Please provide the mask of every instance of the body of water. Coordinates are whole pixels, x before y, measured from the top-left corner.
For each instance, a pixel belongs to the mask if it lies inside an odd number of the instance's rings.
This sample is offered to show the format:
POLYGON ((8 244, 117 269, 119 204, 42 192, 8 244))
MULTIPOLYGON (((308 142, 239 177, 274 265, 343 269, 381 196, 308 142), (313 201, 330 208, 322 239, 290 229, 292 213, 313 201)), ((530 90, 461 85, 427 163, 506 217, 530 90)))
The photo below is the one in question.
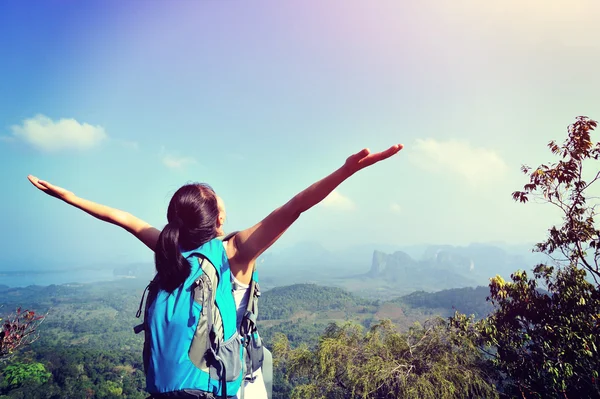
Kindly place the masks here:
POLYGON ((112 269, 106 270, 91 270, 79 269, 81 270, 34 271, 30 272, 10 271, 0 271, 0 285, 6 285, 10 287, 25 287, 31 285, 39 285, 43 286, 52 285, 57 285, 71 283, 91 283, 105 281, 111 281, 122 278, 115 276, 112 269))

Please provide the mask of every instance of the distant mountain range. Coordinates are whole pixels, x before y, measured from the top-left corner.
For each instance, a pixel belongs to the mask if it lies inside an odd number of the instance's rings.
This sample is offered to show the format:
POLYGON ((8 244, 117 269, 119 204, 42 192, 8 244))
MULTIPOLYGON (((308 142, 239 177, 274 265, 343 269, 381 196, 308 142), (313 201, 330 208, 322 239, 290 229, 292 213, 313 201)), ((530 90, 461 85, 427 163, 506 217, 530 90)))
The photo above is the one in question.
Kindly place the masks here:
POLYGON ((474 244, 464 247, 444 245, 415 246, 396 249, 387 245, 383 251, 382 246, 366 245, 336 252, 329 251, 319 243, 304 242, 277 253, 271 253, 260 258, 258 263, 261 280, 266 288, 297 283, 314 283, 338 286, 366 297, 386 299, 395 295, 404 295, 417 290, 430 291, 466 287, 487 286, 491 277, 499 274, 507 280, 515 270, 531 270, 535 265, 543 260, 543 256, 526 250, 524 246, 515 247, 484 244, 474 244))
POLYGON ((364 276, 371 280, 379 280, 388 284, 395 285, 403 291, 422 290, 428 291, 455 288, 475 286, 478 284, 476 280, 472 278, 465 273, 459 273, 454 264, 449 262, 417 261, 413 259, 405 253, 400 251, 391 254, 387 254, 378 251, 374 251, 372 264, 370 269, 364 276))
MULTIPOLYGON (((259 258, 257 262, 261 287, 266 290, 276 287, 302 283, 310 283, 340 287, 367 298, 376 299, 386 299, 420 290, 431 292, 446 289, 489 285, 489 278, 498 274, 507 279, 516 270, 530 270, 544 259, 541 254, 531 253, 531 246, 511 246, 504 244, 472 244, 467 246, 431 245, 400 246, 366 243, 350 247, 344 250, 332 251, 319 242, 302 242, 282 250, 269 252, 259 258)), ((17 268, 0 273, 0 282, 9 286, 40 285, 102 281, 124 278, 133 278, 145 282, 153 278, 155 268, 152 262, 108 266, 95 264, 88 267, 84 265, 64 267, 59 270, 43 269, 27 272, 17 268)))
POLYGON ((467 247, 439 246, 431 246, 427 247, 420 260, 415 260, 404 252, 398 251, 390 255, 374 250, 371 268, 366 276, 377 278, 382 278, 394 281, 401 281, 409 276, 419 277, 424 279, 447 280, 442 284, 454 286, 445 288, 451 288, 465 286, 486 285, 491 277, 498 275, 508 278, 515 270, 531 270, 536 263, 532 255, 528 261, 524 255, 511 254, 504 250, 495 246, 479 244, 473 244, 467 247))

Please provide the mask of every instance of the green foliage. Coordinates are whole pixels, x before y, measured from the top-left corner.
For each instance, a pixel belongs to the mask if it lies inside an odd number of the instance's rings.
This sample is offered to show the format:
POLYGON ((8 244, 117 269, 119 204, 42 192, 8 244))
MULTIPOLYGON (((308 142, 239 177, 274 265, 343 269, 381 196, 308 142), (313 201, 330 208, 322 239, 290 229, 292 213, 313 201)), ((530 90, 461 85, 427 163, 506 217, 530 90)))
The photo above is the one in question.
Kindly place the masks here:
POLYGON ((304 345, 292 350, 285 336, 279 334, 273 346, 277 366, 286 368, 288 380, 295 385, 291 398, 463 398, 493 398, 498 396, 494 386, 482 369, 482 356, 467 338, 457 333, 441 319, 434 319, 422 326, 417 324, 405 334, 399 333, 391 322, 385 321, 377 324, 365 333, 362 326, 350 323, 339 326, 332 324, 321 338, 316 348, 311 349, 304 345))
POLYGON ((377 310, 378 302, 362 299, 340 288, 320 286, 313 284, 296 284, 291 286, 279 287, 267 291, 262 294, 259 304, 259 330, 267 345, 271 345, 275 333, 284 333, 293 347, 303 343, 313 346, 329 324, 336 321, 355 320, 362 323, 371 318, 377 310))
POLYGON ((492 304, 485 300, 489 294, 489 287, 479 287, 474 288, 470 287, 451 289, 430 293, 422 291, 417 291, 408 295, 399 298, 393 301, 394 302, 417 308, 444 309, 451 315, 456 310, 468 315, 473 314, 478 318, 482 318, 488 315, 493 309, 492 304))
POLYGON ((123 392, 123 388, 121 387, 119 383, 112 381, 105 381, 99 385, 99 396, 106 397, 121 397, 123 392))
POLYGON ((495 280, 491 283, 492 297, 499 303, 499 311, 493 314, 488 321, 493 328, 488 335, 491 344, 497 348, 495 363, 503 371, 512 376, 511 387, 527 391, 531 396, 548 397, 584 397, 588 394, 600 395, 594 372, 600 370, 600 359, 598 351, 600 327, 597 317, 600 313, 600 291, 585 279, 586 275, 584 270, 573 265, 554 271, 549 267, 541 265, 534 270, 535 279, 528 279, 525 272, 513 274, 513 282, 501 285, 495 280), (549 289, 549 293, 543 293, 536 289, 541 279, 549 289))
POLYGON ((36 343, 33 347, 34 351, 23 354, 17 363, 13 363, 0 370, 0 375, 3 379, 4 393, 9 398, 91 398, 127 398, 142 399, 148 396, 144 393, 145 381, 141 361, 141 351, 130 352, 121 351, 94 350, 81 348, 41 347, 36 343), (23 370, 16 373, 14 366, 18 366, 19 371, 31 364, 42 366, 45 372, 44 381, 29 378, 23 370), (21 383, 15 384, 11 382, 14 375, 18 375, 21 383), (26 360, 30 363, 21 366, 26 360))
MULTIPOLYGON (((0 294, 6 307, 15 307, 19 303, 45 312, 52 308, 39 330, 40 338, 27 351, 18 353, 12 360, 24 363, 39 362, 53 375, 44 385, 28 383, 17 388, 4 386, 5 397, 15 398, 88 397, 113 397, 144 398, 145 381, 141 363, 142 337, 132 333, 132 326, 140 322, 134 317, 144 285, 133 280, 126 280, 103 284, 16 288, 0 287, 0 294)), ((352 320, 368 328, 379 321, 377 313, 381 308, 378 302, 363 299, 338 288, 324 287, 311 284, 300 284, 263 292, 260 303, 259 330, 268 347, 272 347, 273 338, 276 333, 286 334, 290 348, 296 348, 305 345, 312 348, 317 346, 320 337, 331 323, 352 320)), ((410 326, 414 320, 424 320, 436 310, 427 307, 446 301, 447 309, 461 299, 483 301, 469 289, 464 295, 458 292, 418 294, 419 302, 412 303, 414 316, 403 318, 403 325, 410 326)), ((274 399, 289 398, 294 387, 301 379, 287 379, 287 367, 282 363, 274 371, 274 399)), ((0 382, 4 378, 0 366, 0 382)))
POLYGON ((0 385, 6 398, 128 398, 145 399, 145 378, 142 369, 142 337, 133 334, 132 327, 140 322, 134 317, 143 287, 141 283, 137 287, 131 280, 103 284, 14 288, 0 287, 0 295, 7 308, 16 302, 25 304, 29 307, 46 311, 52 308, 42 325, 38 328, 39 339, 24 351, 19 352, 12 358, 10 363, 0 367, 0 385), (49 379, 43 384, 28 382, 18 386, 8 385, 6 373, 14 363, 38 363, 43 365, 50 375, 49 379))
POLYGON ((600 178, 597 162, 600 156, 600 142, 594 143, 591 138, 591 133, 598 123, 586 117, 578 117, 575 123, 568 127, 568 137, 560 147, 554 140, 547 144, 553 154, 560 157, 559 161, 549 165, 541 164, 532 173, 530 167, 523 166, 522 171, 526 174, 530 173, 530 183, 525 185, 523 191, 513 192, 513 199, 526 203, 531 195, 559 208, 563 216, 563 225, 550 228, 548 239, 536 245, 538 251, 551 255, 558 253, 570 264, 584 268, 598 284, 600 275, 599 261, 600 255, 600 231, 595 225, 594 219, 599 198, 588 195, 589 188, 600 178), (588 167, 592 173, 586 174, 588 167), (587 174, 591 180, 586 181, 587 174))
POLYGON ((348 310, 352 311, 366 306, 374 309, 377 302, 373 301, 369 301, 358 297, 340 288, 319 286, 314 284, 298 284, 290 286, 274 288, 266 292, 261 296, 260 305, 259 320, 266 320, 285 319, 290 317, 299 311, 303 311, 348 310))
MULTIPOLYGON (((531 279, 524 271, 513 272, 510 283, 496 275, 490 282, 490 300, 498 307, 488 318, 475 323, 464 315, 456 314, 451 323, 480 346, 481 350, 489 354, 491 363, 501 372, 500 389, 507 395, 529 398, 600 398, 598 375, 600 371, 600 295, 598 283, 599 233, 594 220, 598 198, 588 196, 586 191, 600 176, 597 165, 591 167, 591 180, 585 182, 586 166, 594 163, 600 157, 600 143, 594 144, 589 134, 597 126, 596 122, 581 116, 568 129, 568 136, 562 147, 553 142, 549 144, 550 151, 561 158, 558 162, 548 165, 541 165, 530 174, 530 183, 526 184, 523 191, 512 193, 515 200, 526 202, 532 196, 556 206, 563 214, 563 225, 550 228, 548 239, 536 245, 536 250, 551 256, 554 265, 541 264, 534 268, 531 279)), ((523 166, 525 174, 532 170, 523 166)))
POLYGON ((13 388, 17 388, 24 384, 29 383, 37 385, 42 384, 48 381, 51 375, 46 369, 43 364, 36 362, 27 364, 18 362, 7 366, 3 372, 4 376, 4 382, 9 389, 13 388))

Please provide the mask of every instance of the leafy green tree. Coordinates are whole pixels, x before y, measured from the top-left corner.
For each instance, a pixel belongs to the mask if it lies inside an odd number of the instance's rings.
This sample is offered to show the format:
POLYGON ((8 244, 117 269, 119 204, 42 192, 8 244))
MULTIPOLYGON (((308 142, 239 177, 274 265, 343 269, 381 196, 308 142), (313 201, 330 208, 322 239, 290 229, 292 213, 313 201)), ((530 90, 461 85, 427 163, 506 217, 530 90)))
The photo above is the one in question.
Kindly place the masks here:
POLYGON ((600 298, 599 285, 600 232, 596 226, 595 220, 598 197, 589 194, 589 190, 600 177, 597 161, 600 155, 600 143, 593 144, 591 133, 598 123, 585 117, 578 117, 575 123, 569 126, 567 140, 560 146, 553 141, 548 144, 551 152, 560 158, 557 162, 532 169, 523 166, 523 172, 529 175, 530 182, 512 195, 515 200, 526 203, 531 197, 553 205, 562 211, 563 224, 550 228, 547 240, 536 245, 535 250, 548 255, 551 262, 535 266, 532 278, 524 271, 515 272, 508 282, 497 276, 490 282, 490 300, 497 308, 488 318, 476 323, 464 315, 456 314, 451 323, 472 337, 490 357, 491 361, 501 373, 500 388, 506 395, 528 398, 600 398, 598 375, 600 368, 600 357, 597 349, 600 344, 600 298))
POLYGON ((41 363, 36 362, 34 363, 15 363, 6 367, 3 373, 4 375, 4 382, 8 389, 17 388, 25 384, 30 384, 39 385, 45 383, 50 379, 51 375, 41 363))
POLYGON ((292 350, 286 337, 282 334, 277 337, 274 346, 277 367, 284 367, 289 380, 295 387, 292 392, 292 398, 417 398, 494 398, 498 396, 494 386, 482 367, 484 363, 479 351, 469 340, 458 334, 442 319, 428 321, 424 326, 416 325, 405 334, 400 333, 390 321, 379 322, 366 332, 361 325, 350 323, 340 326, 333 324, 327 329, 316 348, 311 350, 305 345, 292 350))
POLYGON ((564 224, 550 228, 547 240, 536 245, 536 250, 554 257, 559 265, 566 264, 583 268, 598 286, 600 275, 600 232, 596 226, 594 219, 597 214, 598 196, 589 196, 590 188, 600 177, 599 166, 597 162, 600 156, 600 142, 594 143, 591 138, 591 133, 597 126, 597 122, 586 117, 578 117, 575 123, 568 127, 568 137, 562 145, 558 145, 554 140, 547 144, 552 153, 560 157, 559 161, 549 165, 543 164, 533 170, 526 166, 521 167, 524 173, 529 174, 530 182, 524 186, 524 190, 513 192, 513 199, 525 203, 532 197, 556 206, 561 211, 564 224))
POLYGON ((122 385, 114 381, 104 381, 101 385, 98 393, 98 397, 105 398, 118 398, 122 396, 123 390, 122 385))

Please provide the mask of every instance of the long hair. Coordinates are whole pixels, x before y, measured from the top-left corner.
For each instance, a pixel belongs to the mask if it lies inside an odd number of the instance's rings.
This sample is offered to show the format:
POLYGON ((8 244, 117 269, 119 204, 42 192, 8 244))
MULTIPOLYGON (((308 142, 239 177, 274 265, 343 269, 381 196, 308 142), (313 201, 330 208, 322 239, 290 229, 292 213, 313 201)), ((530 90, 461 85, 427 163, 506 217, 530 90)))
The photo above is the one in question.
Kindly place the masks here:
POLYGON ((168 207, 167 218, 168 222, 160 234, 155 252, 155 263, 161 289, 172 292, 187 279, 190 273, 190 266, 186 259, 181 255, 181 251, 188 251, 196 248, 211 240, 217 236, 217 226, 219 211, 216 194, 210 186, 205 184, 188 184, 178 189, 171 199, 168 207))

